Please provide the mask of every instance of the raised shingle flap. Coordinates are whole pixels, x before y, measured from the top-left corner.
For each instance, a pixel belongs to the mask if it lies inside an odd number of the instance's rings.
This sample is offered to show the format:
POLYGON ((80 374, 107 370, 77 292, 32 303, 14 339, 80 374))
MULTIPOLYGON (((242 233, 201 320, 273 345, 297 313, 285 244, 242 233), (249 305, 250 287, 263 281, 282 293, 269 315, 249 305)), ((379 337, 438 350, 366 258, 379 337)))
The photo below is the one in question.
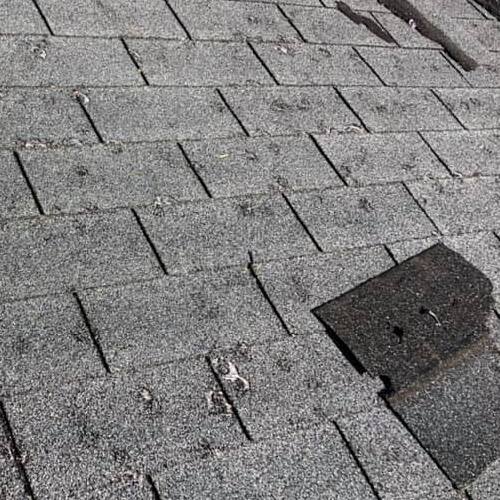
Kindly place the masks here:
POLYGON ((500 358, 488 336, 493 317, 490 281, 478 270, 457 253, 442 244, 438 244, 314 310, 315 314, 357 369, 381 378, 387 387, 383 395, 392 408, 455 484, 461 486, 474 479, 500 453, 500 425, 499 412, 500 388, 493 375, 500 368, 500 358))

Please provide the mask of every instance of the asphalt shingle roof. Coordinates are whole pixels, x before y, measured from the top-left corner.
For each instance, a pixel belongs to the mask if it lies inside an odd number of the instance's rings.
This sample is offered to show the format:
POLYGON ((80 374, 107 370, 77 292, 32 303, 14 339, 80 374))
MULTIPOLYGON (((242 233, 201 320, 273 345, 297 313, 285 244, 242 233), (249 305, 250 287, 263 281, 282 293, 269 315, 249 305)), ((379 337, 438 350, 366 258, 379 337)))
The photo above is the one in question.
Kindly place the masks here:
MULTIPOLYGON (((486 8, 473 0, 411 1, 449 41, 479 63, 475 71, 464 71, 454 52, 421 35, 415 22, 405 22, 378 0, 344 0, 349 9, 329 0, 0 0, 0 500, 38 499, 305 498, 408 500, 447 499, 497 500, 500 496, 500 462, 497 458, 458 491, 428 448, 445 457, 448 452, 429 422, 428 435, 417 440, 381 399, 382 381, 356 371, 310 311, 440 241, 462 254, 491 280, 496 308, 500 310, 500 24, 486 8)), ((429 414, 405 413, 405 419, 423 421, 433 412, 446 412, 439 394, 454 391, 465 407, 495 394, 495 359, 477 367, 471 364, 446 375, 438 390, 424 395, 430 406, 429 414)), ((466 413, 455 416, 450 429, 474 441, 466 413)), ((500 419, 495 404, 485 418, 500 419)))

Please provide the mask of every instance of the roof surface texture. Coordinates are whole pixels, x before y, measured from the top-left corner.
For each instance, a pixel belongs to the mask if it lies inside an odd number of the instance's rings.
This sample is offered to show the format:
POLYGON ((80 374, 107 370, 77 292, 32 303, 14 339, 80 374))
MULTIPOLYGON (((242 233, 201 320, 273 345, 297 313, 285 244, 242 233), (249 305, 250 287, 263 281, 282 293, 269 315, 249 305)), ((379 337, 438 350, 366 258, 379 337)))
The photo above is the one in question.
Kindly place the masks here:
MULTIPOLYGON (((311 311, 440 241, 460 254, 491 280, 497 311, 500 306, 500 26, 491 3, 462 0, 417 1, 336 0, 0 0, 0 500, 41 499, 198 499, 495 500, 500 498, 500 461, 493 463, 459 488, 379 394, 385 387, 379 378, 357 372, 311 311)), ((479 373, 489 373, 488 416, 498 415, 498 358, 489 357, 487 370, 468 363, 438 390, 458 392, 457 401, 481 400, 479 373)), ((450 426, 460 440, 462 417, 450 426)), ((429 413, 439 412, 437 391, 429 413)), ((475 425, 464 424, 469 441, 475 425)))

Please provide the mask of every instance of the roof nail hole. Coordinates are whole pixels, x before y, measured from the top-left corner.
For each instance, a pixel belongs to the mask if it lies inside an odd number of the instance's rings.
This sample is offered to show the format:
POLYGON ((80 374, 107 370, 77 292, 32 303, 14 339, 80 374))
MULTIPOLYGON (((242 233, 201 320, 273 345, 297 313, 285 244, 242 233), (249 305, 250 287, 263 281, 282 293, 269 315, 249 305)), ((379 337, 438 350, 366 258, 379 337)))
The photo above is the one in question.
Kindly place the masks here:
POLYGON ((402 328, 398 326, 394 326, 393 329, 393 333, 397 336, 399 343, 402 341, 404 332, 402 328))

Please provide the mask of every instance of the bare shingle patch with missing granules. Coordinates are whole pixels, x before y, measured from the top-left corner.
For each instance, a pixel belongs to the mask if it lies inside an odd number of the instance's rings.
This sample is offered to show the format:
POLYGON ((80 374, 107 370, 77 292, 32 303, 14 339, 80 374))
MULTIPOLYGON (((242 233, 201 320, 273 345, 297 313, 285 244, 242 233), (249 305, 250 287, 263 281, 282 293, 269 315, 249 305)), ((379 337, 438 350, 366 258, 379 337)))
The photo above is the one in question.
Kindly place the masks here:
POLYGON ((325 325, 336 342, 357 369, 381 378, 386 386, 384 396, 390 407, 394 410, 456 486, 462 486, 476 478, 500 453, 499 386, 494 381, 500 365, 500 359, 489 338, 492 318, 492 285, 485 276, 462 257, 442 244, 438 244, 392 269, 318 308, 314 312, 325 325))

